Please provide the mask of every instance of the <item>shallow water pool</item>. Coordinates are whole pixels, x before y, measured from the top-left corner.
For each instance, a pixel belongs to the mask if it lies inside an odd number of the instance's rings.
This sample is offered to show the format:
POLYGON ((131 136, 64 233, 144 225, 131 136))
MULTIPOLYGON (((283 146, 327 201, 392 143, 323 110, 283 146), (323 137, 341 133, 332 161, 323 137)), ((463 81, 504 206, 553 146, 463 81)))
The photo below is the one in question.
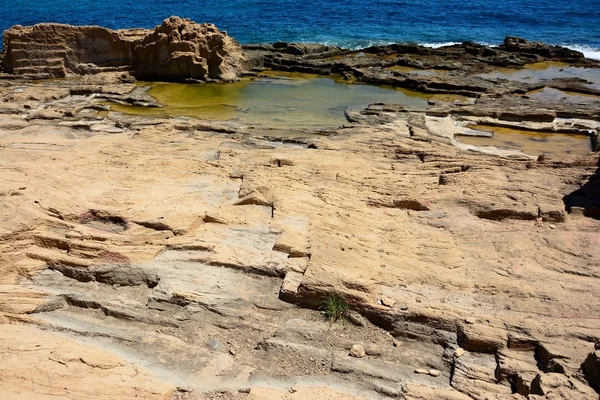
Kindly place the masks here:
POLYGON ((491 146, 515 150, 520 150, 529 155, 536 156, 543 154, 564 154, 585 155, 592 151, 591 141, 589 137, 584 135, 568 134, 545 132, 538 132, 508 128, 483 125, 476 125, 469 128, 476 130, 493 133, 493 137, 461 136, 457 138, 460 142, 480 147, 491 146))
POLYGON ((525 82, 536 83, 557 78, 581 78, 590 81, 589 88, 600 89, 600 69, 577 67, 569 66, 569 64, 557 62, 540 62, 526 65, 524 69, 517 69, 501 68, 491 72, 477 75, 486 79, 504 79, 525 82))
POLYGON ((407 90, 347 83, 327 77, 304 74, 269 73, 254 80, 246 80, 234 83, 183 84, 155 82, 148 93, 158 101, 164 104, 165 108, 150 108, 116 105, 111 105, 113 110, 132 114, 162 116, 185 116, 203 119, 237 122, 243 125, 262 126, 273 128, 311 129, 342 126, 346 122, 344 111, 347 107, 363 107, 371 103, 403 104, 407 109, 426 109, 429 95, 407 90))

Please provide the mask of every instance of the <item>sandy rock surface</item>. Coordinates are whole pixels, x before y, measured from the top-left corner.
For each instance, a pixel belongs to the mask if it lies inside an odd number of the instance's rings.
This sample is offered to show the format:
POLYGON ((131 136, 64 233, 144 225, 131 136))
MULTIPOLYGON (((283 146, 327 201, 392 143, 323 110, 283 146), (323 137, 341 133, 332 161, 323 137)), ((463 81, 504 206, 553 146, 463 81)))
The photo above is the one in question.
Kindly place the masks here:
MULTIPOLYGON (((374 105, 348 114, 349 125, 304 139, 274 140, 224 122, 136 117, 113 113, 104 100, 151 106, 154 101, 121 73, 95 75, 55 86, 2 81, 0 92, 0 377, 3 398, 43 398, 272 399, 522 399, 598 399, 599 284, 600 242, 598 154, 537 157, 498 149, 487 153, 473 146, 462 146, 454 138, 469 123, 513 124, 498 112, 514 100, 485 98, 409 112, 393 105, 374 105), (328 322, 321 313, 331 292, 343 296, 350 308, 347 321, 328 322), (358 358, 349 355, 356 344, 364 347, 358 358)), ((545 110, 530 103, 514 110, 526 128, 599 132, 594 108, 579 107, 580 113, 539 121, 545 110)))

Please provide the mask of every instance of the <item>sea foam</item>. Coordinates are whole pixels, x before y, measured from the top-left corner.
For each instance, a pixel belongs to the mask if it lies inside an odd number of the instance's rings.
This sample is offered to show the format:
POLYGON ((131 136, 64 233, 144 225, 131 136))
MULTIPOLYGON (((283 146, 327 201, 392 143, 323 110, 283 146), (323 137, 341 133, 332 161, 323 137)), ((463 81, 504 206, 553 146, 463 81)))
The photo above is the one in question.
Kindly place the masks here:
POLYGON ((586 58, 588 58, 596 60, 600 60, 600 48, 593 47, 585 45, 565 45, 565 47, 567 47, 573 50, 582 52, 586 58))

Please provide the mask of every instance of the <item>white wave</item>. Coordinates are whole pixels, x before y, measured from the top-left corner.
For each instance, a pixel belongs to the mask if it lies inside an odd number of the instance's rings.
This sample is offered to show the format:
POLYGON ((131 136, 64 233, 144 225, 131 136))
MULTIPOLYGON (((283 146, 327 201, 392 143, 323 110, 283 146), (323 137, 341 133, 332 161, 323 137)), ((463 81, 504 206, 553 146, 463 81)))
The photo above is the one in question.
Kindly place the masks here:
POLYGON ((596 60, 600 60, 600 48, 597 48, 586 45, 566 45, 564 46, 568 48, 577 51, 582 52, 586 58, 594 59, 596 60))
POLYGON ((436 48, 461 44, 461 42, 433 42, 429 43, 425 42, 427 43, 417 43, 425 47, 436 48))

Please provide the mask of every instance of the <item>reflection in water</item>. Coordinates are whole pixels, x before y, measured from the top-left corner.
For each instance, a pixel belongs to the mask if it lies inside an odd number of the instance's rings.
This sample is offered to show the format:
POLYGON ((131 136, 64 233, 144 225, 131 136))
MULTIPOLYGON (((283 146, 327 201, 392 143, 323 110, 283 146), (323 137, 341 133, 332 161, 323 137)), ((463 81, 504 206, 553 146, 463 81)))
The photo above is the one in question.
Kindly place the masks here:
POLYGON ((482 137, 462 136, 457 139, 464 143, 482 147, 483 146, 492 146, 517 150, 521 150, 525 153, 533 156, 537 156, 541 154, 564 154, 585 155, 592 151, 590 138, 584 135, 580 135, 530 131, 482 125, 471 126, 470 129, 489 132, 493 132, 493 137, 482 137))
POLYGON ((579 104, 593 102, 600 102, 600 96, 588 94, 570 92, 548 87, 544 87, 544 88, 528 92, 526 95, 532 99, 568 103, 579 104))
POLYGON ((343 83, 327 77, 320 77, 316 75, 269 73, 258 79, 226 84, 209 83, 199 84, 153 83, 149 94, 166 106, 158 109, 124 106, 111 106, 114 110, 127 113, 160 116, 186 116, 211 120, 227 120, 246 124, 279 128, 317 128, 342 126, 346 121, 343 111, 348 107, 363 107, 371 103, 401 104, 410 109, 426 109, 428 95, 412 91, 373 86, 343 83))
POLYGON ((488 79, 502 79, 535 83, 556 78, 580 78, 591 82, 589 88, 600 89, 600 69, 596 69, 579 67, 572 67, 565 63, 553 62, 540 62, 526 65, 523 69, 500 68, 493 72, 477 75, 480 77, 488 79))

